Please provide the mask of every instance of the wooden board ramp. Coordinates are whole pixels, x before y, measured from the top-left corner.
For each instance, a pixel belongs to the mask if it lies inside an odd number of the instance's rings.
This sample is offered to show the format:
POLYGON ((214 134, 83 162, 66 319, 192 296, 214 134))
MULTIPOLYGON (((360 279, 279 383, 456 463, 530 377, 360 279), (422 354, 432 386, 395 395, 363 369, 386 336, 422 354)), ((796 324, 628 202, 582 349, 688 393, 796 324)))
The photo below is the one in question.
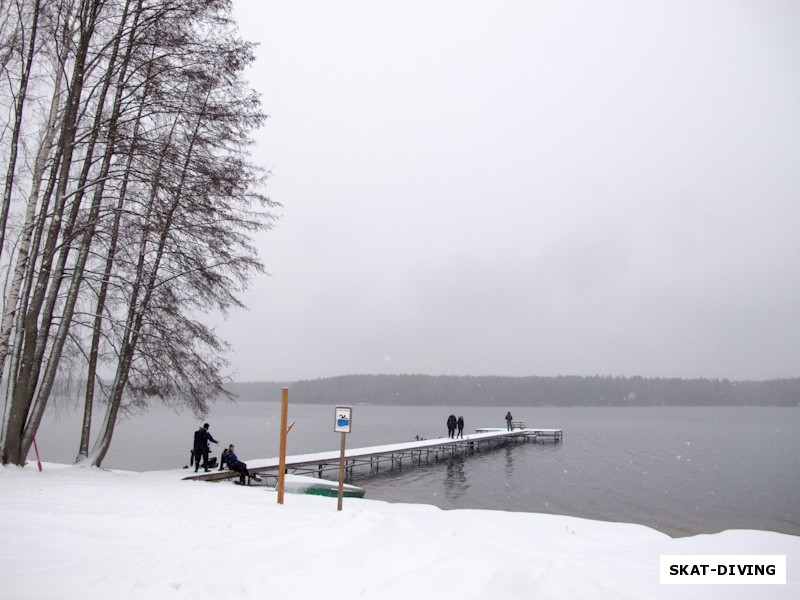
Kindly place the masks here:
MULTIPOLYGON (((346 449, 345 454, 346 479, 350 480, 357 471, 359 475, 380 472, 381 467, 402 469, 404 464, 416 465, 429 464, 459 456, 467 456, 513 442, 544 441, 560 442, 563 437, 563 429, 538 429, 520 428, 510 431, 498 428, 479 428, 476 432, 457 439, 447 438, 426 439, 380 446, 346 449)), ((339 470, 340 450, 286 457, 286 472, 301 475, 313 475, 321 478, 326 472, 339 470)), ((251 459, 245 461, 251 474, 264 474, 277 473, 279 466, 279 457, 264 459, 251 459)), ((206 473, 197 473, 184 478, 186 480, 217 481, 238 477, 239 473, 223 470, 206 473)))

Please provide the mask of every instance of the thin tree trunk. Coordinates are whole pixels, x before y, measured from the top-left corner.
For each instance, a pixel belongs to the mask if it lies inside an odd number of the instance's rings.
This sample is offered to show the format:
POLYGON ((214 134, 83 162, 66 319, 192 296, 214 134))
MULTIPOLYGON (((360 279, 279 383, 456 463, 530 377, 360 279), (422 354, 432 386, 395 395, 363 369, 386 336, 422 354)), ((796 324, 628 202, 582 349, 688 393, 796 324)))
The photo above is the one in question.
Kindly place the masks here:
MULTIPOLYGON (((109 449, 124 390, 127 384, 130 369, 135 353, 144 317, 147 313, 151 296, 156 287, 160 265, 171 229, 172 221, 176 211, 180 205, 190 163, 202 119, 202 113, 208 99, 207 95, 199 113, 181 172, 180 180, 161 228, 158 246, 148 280, 143 282, 145 274, 144 263, 147 246, 146 234, 143 236, 133 289, 130 301, 124 339, 100 437, 96 442, 88 459, 91 466, 100 466, 109 449), (142 300, 138 303, 139 293, 143 293, 142 300)), ((151 203, 156 201, 154 196, 151 203)))
MULTIPOLYGON (((14 384, 5 442, 3 449, 3 461, 21 465, 25 460, 21 445, 23 432, 28 413, 38 382, 36 357, 42 355, 46 334, 39 331, 38 318, 45 300, 57 243, 62 226, 62 218, 66 200, 66 191, 75 144, 78 114, 85 76, 85 70, 90 41, 94 33, 95 25, 101 3, 100 0, 83 0, 80 7, 81 31, 76 52, 65 112, 60 131, 59 150, 63 157, 60 163, 60 174, 56 191, 56 200, 40 267, 39 277, 29 306, 25 316, 23 345, 14 384)), ((49 330, 49 320, 42 325, 49 330)))
MULTIPOLYGON (((138 16, 138 11, 129 32, 126 51, 119 66, 116 91, 109 122, 104 154, 88 217, 88 222, 84 229, 66 300, 63 307, 59 325, 54 337, 46 367, 28 418, 22 440, 22 455, 27 456, 47 404, 70 327, 83 278, 84 271, 95 232, 106 181, 116 146, 117 130, 124 88, 138 16)), ((106 97, 111 85, 112 74, 116 67, 123 32, 130 14, 129 10, 132 0, 128 0, 123 11, 103 88, 99 97, 94 129, 98 132, 106 97)), ((70 245, 68 239, 63 246, 55 276, 62 278, 70 245)), ((82 185, 88 177, 88 163, 92 158, 97 136, 93 135, 87 155, 81 181, 82 185)), ((51 286, 50 298, 44 318, 50 319, 59 285, 55 284, 51 286)), ((75 222, 71 222, 68 226, 71 231, 75 222)), ((76 198, 75 205, 80 204, 76 198)))
POLYGON ((40 12, 40 0, 35 0, 33 11, 27 59, 23 61, 21 75, 15 107, 14 122, 10 147, 10 153, 0 214, 0 259, 4 250, 6 227, 14 184, 19 143, 23 120, 25 100, 27 96, 28 84, 33 62, 40 12))
POLYGON ((145 79, 146 85, 138 110, 132 135, 132 145, 128 155, 124 178, 120 192, 110 232, 109 247, 107 251, 105 265, 95 310, 92 339, 89 354, 84 403, 84 413, 78 455, 75 462, 82 462, 88 455, 96 381, 97 365, 99 358, 99 348, 103 327, 103 315, 120 232, 122 212, 126 198, 130 175, 144 107, 148 92, 152 62, 148 66, 148 72, 145 79))
MULTIPOLYGON (((50 112, 36 156, 32 176, 32 186, 29 194, 22 233, 16 257, 16 264, 13 272, 10 289, 5 300, 5 309, 0 327, 0 381, 2 381, 6 362, 10 349, 10 339, 15 320, 15 315, 25 311, 18 311, 21 289, 28 267, 33 234, 35 229, 36 210, 47 160, 54 143, 56 131, 55 127, 61 90, 61 71, 57 72, 55 91, 52 98, 50 112)), ((4 414, 0 447, 2 447, 6 436, 7 428, 6 414, 4 414)))

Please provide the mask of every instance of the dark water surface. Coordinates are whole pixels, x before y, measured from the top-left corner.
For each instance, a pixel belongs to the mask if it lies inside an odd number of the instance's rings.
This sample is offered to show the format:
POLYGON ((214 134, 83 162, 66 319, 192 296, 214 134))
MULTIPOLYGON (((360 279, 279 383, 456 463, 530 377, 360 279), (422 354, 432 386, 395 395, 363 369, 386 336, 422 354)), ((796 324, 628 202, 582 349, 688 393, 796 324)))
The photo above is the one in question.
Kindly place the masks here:
MULTIPOLYGON (((366 489, 368 499, 432 504, 444 508, 471 508, 563 514, 602 520, 645 524, 674 536, 716 532, 727 529, 763 529, 800 536, 800 409, 734 407, 594 408, 472 407, 468 408, 355 406, 347 448, 412 441, 417 435, 428 439, 446 436, 445 420, 450 412, 464 415, 467 434, 479 427, 503 427, 506 409, 532 427, 565 429, 563 443, 516 443, 469 457, 360 477, 354 482, 366 489)), ((201 424, 193 416, 159 408, 119 423, 104 467, 143 471, 182 467, 188 463, 193 431, 201 424)), ((244 460, 277 456, 280 404, 242 401, 214 405, 207 419, 220 446, 211 446, 215 453, 231 442, 244 460)), ((340 437, 333 430, 334 406, 290 405, 288 422, 297 421, 288 438, 289 455, 338 449, 340 437)), ((37 438, 43 461, 71 462, 77 449, 79 416, 64 408, 57 414, 49 414, 37 438)))

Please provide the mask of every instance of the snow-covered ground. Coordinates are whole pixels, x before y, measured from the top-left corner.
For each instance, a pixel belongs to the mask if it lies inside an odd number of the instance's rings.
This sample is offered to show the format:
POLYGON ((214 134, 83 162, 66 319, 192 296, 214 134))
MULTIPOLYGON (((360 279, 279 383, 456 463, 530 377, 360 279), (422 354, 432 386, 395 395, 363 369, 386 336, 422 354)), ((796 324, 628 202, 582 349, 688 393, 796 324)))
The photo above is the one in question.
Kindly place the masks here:
POLYGON ((286 494, 284 505, 278 505, 275 492, 265 488, 181 481, 185 471, 135 473, 45 464, 41 474, 35 467, 0 467, 0 598, 12 600, 82 599, 258 599, 267 598, 384 599, 643 598, 799 598, 800 590, 800 537, 769 532, 734 531, 676 539, 639 525, 600 522, 564 516, 472 510, 445 511, 426 505, 392 504, 364 499, 345 499, 342 512, 337 512, 337 499, 286 494), (786 585, 660 585, 659 562, 663 554, 754 554, 787 555, 786 585))

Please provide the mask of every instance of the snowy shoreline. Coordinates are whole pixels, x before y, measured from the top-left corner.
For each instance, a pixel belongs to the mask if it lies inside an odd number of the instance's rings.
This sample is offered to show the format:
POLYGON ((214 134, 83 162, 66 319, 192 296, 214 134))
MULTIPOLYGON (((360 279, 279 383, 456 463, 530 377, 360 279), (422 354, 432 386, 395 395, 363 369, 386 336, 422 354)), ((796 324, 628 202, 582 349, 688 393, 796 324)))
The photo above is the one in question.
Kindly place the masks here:
POLYGON ((34 463, 24 468, 0 467, 0 574, 4 597, 16 599, 237 598, 351 598, 524 598, 553 596, 572 598, 796 598, 800 592, 800 537, 772 532, 737 530, 678 539, 640 525, 602 522, 566 516, 481 510, 442 510, 428 505, 394 504, 366 499, 345 499, 342 512, 336 511, 336 499, 287 494, 284 505, 277 505, 274 490, 182 481, 183 470, 138 473, 46 464, 40 474, 34 463), (787 555, 787 584, 779 585, 660 585, 659 558, 666 554, 754 554, 787 555))

